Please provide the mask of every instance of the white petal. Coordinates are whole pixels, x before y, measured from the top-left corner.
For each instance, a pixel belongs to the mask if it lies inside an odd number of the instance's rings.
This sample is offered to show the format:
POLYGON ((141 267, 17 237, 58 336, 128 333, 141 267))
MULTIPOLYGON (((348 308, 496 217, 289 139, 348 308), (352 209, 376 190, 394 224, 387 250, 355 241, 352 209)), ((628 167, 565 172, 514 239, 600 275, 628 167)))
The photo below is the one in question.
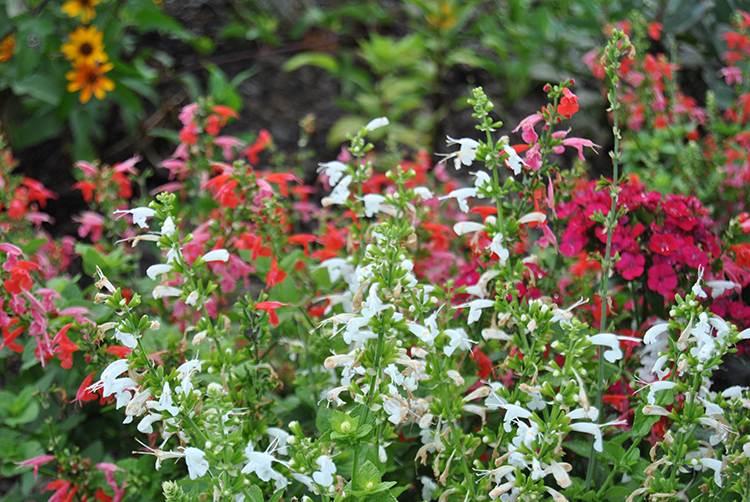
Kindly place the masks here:
POLYGON ((389 124, 389 121, 387 117, 380 117, 370 121, 364 128, 368 131, 373 131, 381 127, 383 127, 389 124))
POLYGON ((227 262, 229 258, 229 252, 225 249, 217 249, 206 253, 203 257, 204 262, 212 262, 216 261, 227 262))

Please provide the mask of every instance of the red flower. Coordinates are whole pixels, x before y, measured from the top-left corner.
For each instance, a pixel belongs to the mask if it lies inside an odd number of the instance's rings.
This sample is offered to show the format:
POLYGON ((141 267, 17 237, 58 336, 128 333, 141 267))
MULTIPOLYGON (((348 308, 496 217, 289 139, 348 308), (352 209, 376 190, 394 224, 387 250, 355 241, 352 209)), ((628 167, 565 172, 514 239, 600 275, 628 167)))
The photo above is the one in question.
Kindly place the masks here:
POLYGON ((255 142, 243 151, 242 155, 246 156, 251 164, 257 164, 259 160, 257 154, 272 145, 272 139, 270 133, 264 129, 259 132, 258 137, 255 142))
POLYGON ((665 297, 670 297, 672 292, 677 286, 678 280, 673 267, 667 264, 661 264, 650 267, 648 273, 648 288, 656 292, 665 297))
POLYGON ((82 191, 83 197, 86 202, 91 202, 93 198, 94 192, 96 189, 96 184, 91 181, 79 181, 73 185, 72 189, 77 189, 82 191))
POLYGON ((205 131, 212 136, 216 136, 220 133, 221 129, 221 123, 220 125, 221 120, 218 115, 210 115, 207 120, 207 122, 205 127, 205 131))
POLYGON ((97 394, 88 390, 92 383, 94 375, 93 371, 92 373, 85 378, 79 387, 75 398, 69 402, 74 403, 82 404, 84 402, 94 400, 98 398, 97 394))
POLYGON ((53 199, 57 198, 57 194, 49 190, 40 182, 31 178, 24 178, 21 184, 29 189, 27 195, 29 201, 38 201, 43 209, 46 205, 46 201, 51 198, 53 199))
POLYGON ((212 109, 214 112, 220 115, 222 120, 221 125, 225 125, 230 117, 233 118, 239 118, 239 114, 235 110, 230 107, 223 105, 215 105, 212 109))
POLYGON ((0 349, 1 351, 3 346, 7 346, 9 349, 18 353, 23 353, 23 346, 15 343, 15 339, 23 332, 25 326, 20 326, 13 331, 9 331, 9 328, 15 325, 20 321, 17 318, 10 321, 7 326, 2 327, 3 335, 3 341, 0 345, 0 349))
POLYGON ((578 101, 578 97, 574 94, 566 87, 563 91, 563 96, 560 101, 557 107, 557 112, 565 118, 569 118, 576 113, 579 109, 578 101))
POLYGON ((656 22, 651 22, 648 26, 648 31, 649 37, 656 41, 660 40, 661 35, 661 31, 663 27, 662 23, 656 22))
POLYGON ((30 276, 29 271, 32 270, 38 270, 39 268, 36 264, 25 261, 19 261, 17 265, 13 266, 10 271, 11 275, 11 278, 4 281, 5 288, 9 293, 13 295, 21 293, 22 290, 29 290, 33 284, 33 281, 30 276))
POLYGON ((272 260, 271 267, 266 276, 265 281, 269 288, 274 286, 282 282, 286 278, 287 274, 285 271, 278 269, 277 258, 273 256, 272 260))
POLYGON ((736 254, 735 262, 738 266, 750 269, 750 243, 744 243, 735 245, 731 246, 731 248, 736 254))
POLYGON ((616 267, 621 276, 627 280, 632 280, 642 275, 644 271, 645 259, 643 255, 639 254, 634 254, 627 252, 621 253, 621 259, 617 262, 616 267))
POLYGON ((274 327, 279 325, 279 319, 276 313, 276 309, 282 306, 289 306, 293 304, 287 303, 283 303, 275 301, 263 301, 265 302, 260 302, 255 305, 253 309, 264 311, 269 314, 269 321, 274 327))
POLYGON ((481 379, 486 379, 490 377, 493 371, 493 365, 491 361, 487 355, 480 350, 476 348, 470 352, 470 357, 474 360, 477 365, 479 370, 477 376, 481 379))
POLYGON ((289 197, 289 191, 287 185, 287 181, 294 181, 301 184, 301 180, 296 176, 290 173, 273 173, 265 176, 266 180, 271 183, 278 184, 281 192, 284 197, 289 197))
POLYGON ((55 345, 54 351, 58 356, 61 362, 61 367, 65 369, 72 369, 72 353, 78 350, 80 348, 67 337, 67 331, 74 325, 71 323, 63 327, 53 339, 53 345, 55 345))
POLYGON ((309 234, 298 234, 288 237, 287 241, 291 243, 299 244, 304 246, 304 254, 307 258, 309 254, 309 244, 317 241, 316 236, 309 234))

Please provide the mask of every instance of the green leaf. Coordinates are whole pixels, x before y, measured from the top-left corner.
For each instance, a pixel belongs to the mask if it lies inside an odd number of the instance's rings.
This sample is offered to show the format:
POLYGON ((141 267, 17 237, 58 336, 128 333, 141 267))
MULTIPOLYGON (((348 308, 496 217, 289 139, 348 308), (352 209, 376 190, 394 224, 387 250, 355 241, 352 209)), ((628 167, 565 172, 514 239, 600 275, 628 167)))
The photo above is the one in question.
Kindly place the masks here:
POLYGON ((251 502, 265 502, 263 497, 263 493, 259 487, 255 485, 252 485, 246 489, 246 491, 250 498, 251 502))
POLYGON ((600 454, 606 459, 613 462, 617 465, 621 465, 623 459, 626 455, 626 451, 620 446, 611 442, 605 442, 603 445, 603 452, 600 454))
POLYGON ((39 72, 31 75, 19 81, 11 83, 12 92, 18 96, 27 95, 53 106, 57 106, 60 103, 62 96, 65 91, 65 86, 52 75, 48 73, 39 72))
POLYGON ((629 496, 635 490, 631 487, 627 486, 613 486, 606 491, 601 499, 604 500, 611 500, 623 497, 629 496))
POLYGON ((640 438, 646 436, 650 431, 654 424, 659 421, 659 416, 647 416, 642 413, 642 407, 636 411, 636 412, 631 430, 632 438, 640 438))
POLYGON ((25 424, 35 421, 39 415, 40 405, 35 399, 27 402, 20 410, 16 411, 16 417, 6 418, 5 423, 11 427, 25 424))
POLYGON ((566 441, 563 446, 578 455, 585 458, 589 458, 590 453, 591 449, 591 444, 589 441, 577 440, 572 440, 570 441, 566 441))
POLYGON ((305 52, 296 55, 289 59, 282 65, 282 69, 288 73, 306 65, 311 65, 320 67, 333 73, 338 73, 341 69, 339 61, 333 56, 327 53, 315 52, 305 52))
POLYGON ((380 483, 381 475, 379 470, 372 462, 368 460, 359 469, 357 473, 354 473, 357 488, 361 490, 371 490, 380 483), (368 483, 371 486, 368 488, 368 483))

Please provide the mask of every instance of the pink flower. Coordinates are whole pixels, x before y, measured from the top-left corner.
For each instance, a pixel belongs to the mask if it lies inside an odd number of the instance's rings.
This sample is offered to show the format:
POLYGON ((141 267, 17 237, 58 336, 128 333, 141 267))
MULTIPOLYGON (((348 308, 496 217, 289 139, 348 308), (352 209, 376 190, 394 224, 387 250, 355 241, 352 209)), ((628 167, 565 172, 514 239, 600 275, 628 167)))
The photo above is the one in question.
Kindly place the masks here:
POLYGON ((23 216, 28 221, 34 224, 37 230, 41 229, 41 224, 45 222, 53 224, 55 220, 52 217, 45 213, 39 212, 33 211, 35 212, 29 212, 23 216))
POLYGON ((88 162, 84 161, 78 161, 74 166, 78 168, 83 171, 85 178, 94 177, 98 175, 99 169, 94 165, 88 162))
POLYGON ((725 78, 727 85, 739 84, 743 83, 741 70, 737 67, 726 67, 721 69, 718 73, 725 78))
POLYGON ((18 264, 18 260, 17 257, 23 255, 22 250, 16 246, 12 244, 6 243, 0 243, 0 251, 5 252, 8 257, 6 261, 2 266, 3 270, 10 272, 12 268, 18 264))
POLYGON ((103 230, 103 225, 105 220, 104 216, 92 211, 85 211, 79 216, 73 216, 72 220, 79 223, 78 234, 82 239, 90 235, 91 242, 96 242, 102 238, 103 230))
POLYGON ((222 148, 222 154, 226 160, 230 161, 236 158, 232 149, 236 147, 241 147, 245 145, 245 142, 237 138, 230 136, 219 136, 215 137, 213 141, 215 145, 222 148))
POLYGON ((137 175, 139 174, 138 170, 133 166, 142 160, 140 155, 136 154, 135 156, 123 162, 115 164, 113 167, 114 171, 118 173, 128 173, 132 174, 137 175))
POLYGON ((119 502, 124 498, 126 482, 123 480, 122 485, 118 486, 114 477, 114 473, 119 471, 123 473, 123 470, 114 464, 110 463, 100 463, 96 465, 96 469, 103 471, 108 485, 114 490, 114 496, 111 502, 119 502))
POLYGON ((24 467, 33 466, 34 479, 37 480, 38 472, 40 465, 47 463, 55 459, 54 455, 42 455, 20 462, 14 462, 20 467, 24 467))
POLYGON ((648 271, 648 288, 665 297, 670 297, 673 291, 678 286, 678 280, 673 267, 667 264, 662 264, 658 265, 653 265, 648 271))
POLYGON ((624 279, 628 280, 632 280, 642 275, 644 271, 645 259, 643 255, 639 254, 634 254, 627 252, 621 253, 621 258, 616 265, 617 270, 624 279))
POLYGON ((578 150, 579 159, 582 161, 586 161, 583 155, 583 147, 589 147, 593 149, 597 153, 595 149, 601 147, 590 140, 585 139, 581 138, 567 138, 562 140, 563 145, 573 147, 578 150))
POLYGON ((534 130, 534 126, 543 119, 542 114, 540 113, 535 113, 523 119, 519 124, 512 132, 514 133, 521 129, 522 129, 522 139, 528 144, 535 142, 538 138, 538 136, 534 130))
POLYGON ((198 107, 198 103, 192 103, 182 108, 182 109, 178 116, 179 120, 185 125, 189 124, 193 120, 196 111, 198 107))

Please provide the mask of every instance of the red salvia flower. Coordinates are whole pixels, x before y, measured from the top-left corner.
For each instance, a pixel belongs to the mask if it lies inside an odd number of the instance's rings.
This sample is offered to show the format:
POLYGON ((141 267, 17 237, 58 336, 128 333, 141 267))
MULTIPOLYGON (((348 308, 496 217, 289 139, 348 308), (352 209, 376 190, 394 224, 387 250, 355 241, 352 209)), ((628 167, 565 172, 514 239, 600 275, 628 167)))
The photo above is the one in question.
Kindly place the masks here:
POLYGON ((278 326, 279 322, 279 319, 276 313, 276 309, 282 306, 289 306, 293 304, 287 303, 283 303, 275 301, 265 301, 257 303, 254 307, 257 310, 265 311, 269 316, 269 322, 274 326, 278 326))
POLYGON ((273 256, 272 260, 271 267, 266 276, 265 281, 269 288, 274 286, 282 282, 286 278, 287 274, 285 271, 278 269, 277 258, 273 256))
POLYGON ((0 351, 5 345, 11 350, 18 353, 23 353, 23 347, 15 342, 15 339, 24 331, 24 326, 20 326, 11 332, 9 328, 10 328, 18 323, 19 319, 11 319, 8 325, 2 327, 3 337, 3 341, 0 345, 0 351))
POLYGON ((557 107, 557 112, 564 117, 569 118, 576 113, 579 109, 578 101, 578 97, 574 94, 567 87, 563 91, 563 96, 560 101, 557 107))

